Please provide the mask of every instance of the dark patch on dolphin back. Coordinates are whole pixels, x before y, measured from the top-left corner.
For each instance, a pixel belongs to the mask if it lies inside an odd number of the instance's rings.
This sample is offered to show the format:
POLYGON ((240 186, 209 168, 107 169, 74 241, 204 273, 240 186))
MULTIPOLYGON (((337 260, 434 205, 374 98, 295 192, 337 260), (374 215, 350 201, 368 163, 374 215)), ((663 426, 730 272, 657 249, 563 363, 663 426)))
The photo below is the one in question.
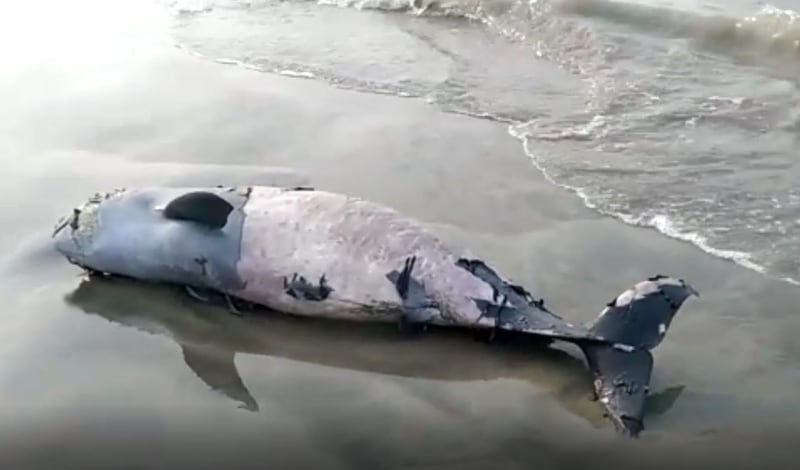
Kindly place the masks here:
POLYGON ((549 311, 544 305, 544 299, 537 299, 528 291, 520 285, 512 283, 504 279, 483 261, 476 259, 459 258, 456 262, 456 265, 466 270, 489 285, 493 290, 493 296, 495 303, 501 295, 514 306, 520 309, 524 309, 531 307, 551 315, 556 318, 561 319, 561 318, 549 311))
POLYGON ((221 229, 226 225, 229 215, 234 209, 230 203, 216 194, 204 191, 196 191, 187 193, 172 200, 165 208, 163 212, 164 217, 175 220, 179 220, 192 221, 214 229, 221 229))
POLYGON ((317 285, 310 284, 304 276, 300 276, 295 272, 291 278, 284 277, 284 289, 287 294, 296 299, 301 300, 322 301, 328 298, 330 294, 335 290, 328 285, 324 273, 320 278, 317 285))
POLYGON ((492 290, 492 300, 476 298, 472 298, 481 313, 479 318, 491 318, 495 320, 495 329, 504 329, 554 337, 569 338, 570 340, 583 339, 589 336, 589 332, 583 327, 579 327, 566 322, 563 318, 551 312, 545 307, 542 299, 535 299, 532 294, 519 285, 511 283, 503 278, 493 269, 480 259, 459 258, 455 264, 468 272, 488 285, 492 290))

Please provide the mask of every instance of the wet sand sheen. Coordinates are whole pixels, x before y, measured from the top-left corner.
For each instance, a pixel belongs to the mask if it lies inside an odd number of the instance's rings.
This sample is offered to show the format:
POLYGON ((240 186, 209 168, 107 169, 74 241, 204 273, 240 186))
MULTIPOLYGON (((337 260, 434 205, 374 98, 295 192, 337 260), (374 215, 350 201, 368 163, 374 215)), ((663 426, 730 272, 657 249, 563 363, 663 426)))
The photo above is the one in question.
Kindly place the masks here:
MULTIPOLYGON (((169 50, 159 50, 103 77, 90 89, 81 86, 82 71, 53 89, 41 89, 35 107, 19 103, 2 111, 2 163, 7 166, 0 213, 12 226, 0 239, 9 249, 0 256, 0 292, 7 308, 0 321, 0 385, 4 406, 0 432, 8 465, 58 462, 60 469, 103 461, 210 468, 245 459, 287 468, 513 468, 604 460, 622 464, 715 461, 750 466, 752 462, 784 464, 800 426, 797 363, 800 353, 792 334, 800 325, 794 310, 800 290, 702 254, 693 247, 595 215, 540 177, 502 125, 438 112, 421 102, 334 90, 322 84, 277 77, 211 63, 169 50), (664 344, 656 350, 655 391, 682 384, 686 389, 667 413, 650 415, 640 443, 620 442, 587 399, 584 369, 567 355, 520 348, 487 347, 466 338, 436 335, 413 344, 382 328, 362 331, 269 318, 234 319, 221 309, 199 305, 171 290, 129 285, 85 286, 75 270, 42 246, 54 222, 92 192, 137 184, 307 184, 377 200, 431 223, 447 238, 475 249, 565 317, 587 322, 607 301, 633 282, 658 272, 686 277, 703 295, 684 306, 664 344), (231 382, 219 358, 233 359, 249 398, 231 382), (231 395, 258 403, 258 412, 243 411, 231 395), (81 449, 67 459, 65 449, 81 449)), ((31 91, 20 84, 2 94, 31 91)))

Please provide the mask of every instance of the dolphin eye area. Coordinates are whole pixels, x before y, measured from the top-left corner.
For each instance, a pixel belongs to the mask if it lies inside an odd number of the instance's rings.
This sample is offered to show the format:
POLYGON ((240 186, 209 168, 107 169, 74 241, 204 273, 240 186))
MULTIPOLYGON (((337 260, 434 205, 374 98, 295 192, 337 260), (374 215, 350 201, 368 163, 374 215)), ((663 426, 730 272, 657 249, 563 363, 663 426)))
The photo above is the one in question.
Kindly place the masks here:
POLYGON ((163 214, 166 218, 174 220, 192 221, 214 229, 221 229, 226 225, 228 216, 233 209, 232 205, 219 196, 210 192, 199 191, 187 193, 170 201, 164 209, 163 214))

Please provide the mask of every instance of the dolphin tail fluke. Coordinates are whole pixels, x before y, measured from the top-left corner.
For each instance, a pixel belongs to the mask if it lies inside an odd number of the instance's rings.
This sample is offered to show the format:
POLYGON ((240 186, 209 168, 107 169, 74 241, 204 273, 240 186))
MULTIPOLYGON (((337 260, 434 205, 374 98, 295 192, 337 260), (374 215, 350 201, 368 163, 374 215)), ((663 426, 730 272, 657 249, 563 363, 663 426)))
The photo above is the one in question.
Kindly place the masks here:
POLYGON ((687 298, 692 295, 699 296, 698 292, 682 280, 657 274, 627 290, 608 303, 597 319, 589 327, 591 339, 577 342, 586 356, 589 367, 593 373, 595 394, 620 432, 635 438, 644 427, 645 403, 654 362, 650 351, 661 343, 675 315, 687 298))
POLYGON ((647 396, 653 364, 653 358, 649 351, 641 349, 635 349, 629 352, 617 349, 612 345, 599 343, 581 345, 592 373, 595 394, 606 410, 607 414, 619 432, 630 437, 636 437, 644 428, 645 401, 647 396))

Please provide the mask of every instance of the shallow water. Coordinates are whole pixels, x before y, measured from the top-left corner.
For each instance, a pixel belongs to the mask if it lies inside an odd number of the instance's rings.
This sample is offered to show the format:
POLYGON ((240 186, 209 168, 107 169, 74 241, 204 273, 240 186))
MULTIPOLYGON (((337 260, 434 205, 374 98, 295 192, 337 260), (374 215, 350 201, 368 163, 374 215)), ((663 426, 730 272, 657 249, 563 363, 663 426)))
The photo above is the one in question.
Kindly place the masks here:
MULTIPOLYGON (((709 230, 723 213, 710 211, 690 224, 703 198, 731 198, 723 207, 737 224, 756 223, 763 200, 742 194, 782 195, 782 184, 791 186, 788 133, 770 125, 763 140, 742 137, 751 122, 731 110, 754 99, 754 115, 785 116, 795 89, 776 77, 755 89, 745 79, 769 77, 774 65, 736 66, 733 55, 700 51, 695 58, 733 69, 731 98, 746 90, 750 96, 738 104, 720 99, 710 125, 682 128, 715 152, 679 143, 663 115, 715 101, 701 93, 702 79, 678 67, 663 68, 679 77, 668 83, 654 80, 651 68, 618 51, 615 59, 634 64, 625 70, 578 60, 601 44, 592 35, 562 57, 535 57, 529 43, 505 40, 480 22, 292 2, 202 7, 181 13, 174 4, 84 1, 33 6, 22 4, 1 19, 7 63, 0 73, 0 161, 4 169, 0 214, 8 222, 0 235, 0 290, 5 306, 0 322, 1 453, 8 468, 85 467, 114 461, 131 466, 214 468, 241 461, 292 468, 486 468, 516 468, 602 461, 612 465, 726 463, 744 468, 754 463, 792 468, 793 442, 800 429, 798 288, 648 230, 634 228, 585 207, 582 199, 543 178, 540 169, 560 185, 579 186, 588 203, 635 218, 652 211, 665 224, 704 236, 709 248, 739 250, 736 225, 731 225, 726 243, 715 245, 709 230), (587 322, 622 289, 656 271, 684 276, 703 294, 687 303, 656 356, 653 389, 658 393, 640 443, 620 441, 589 398, 585 370, 576 353, 481 345, 467 336, 435 334, 417 341, 404 340, 385 327, 356 329, 270 317, 233 318, 222 309, 199 305, 174 290, 127 284, 88 283, 45 245, 56 220, 92 193, 124 185, 245 184, 313 185, 381 201, 428 222, 449 239, 475 249, 565 317, 587 322), (623 75, 675 86, 679 97, 658 109, 643 108, 640 95, 587 87, 587 76, 617 82, 623 75), (587 150, 635 138, 648 152, 587 150), (324 77, 310 80, 264 73, 265 66, 324 77), (625 111, 600 120, 592 115, 601 105, 625 111), (234 59, 257 69, 225 66, 207 57, 234 59), (582 74, 568 66, 575 63, 599 66, 582 74), (676 146, 672 154, 656 151, 665 141, 676 146), (759 158, 739 160, 748 145, 759 158), (766 111, 771 89, 775 115, 766 111), (525 148, 509 132, 527 140, 525 148), (698 82, 692 90, 677 85, 698 82)), ((796 245, 768 230, 744 251, 774 248, 788 266, 796 245)), ((574 20, 611 29, 598 17, 584 12, 574 20)))

